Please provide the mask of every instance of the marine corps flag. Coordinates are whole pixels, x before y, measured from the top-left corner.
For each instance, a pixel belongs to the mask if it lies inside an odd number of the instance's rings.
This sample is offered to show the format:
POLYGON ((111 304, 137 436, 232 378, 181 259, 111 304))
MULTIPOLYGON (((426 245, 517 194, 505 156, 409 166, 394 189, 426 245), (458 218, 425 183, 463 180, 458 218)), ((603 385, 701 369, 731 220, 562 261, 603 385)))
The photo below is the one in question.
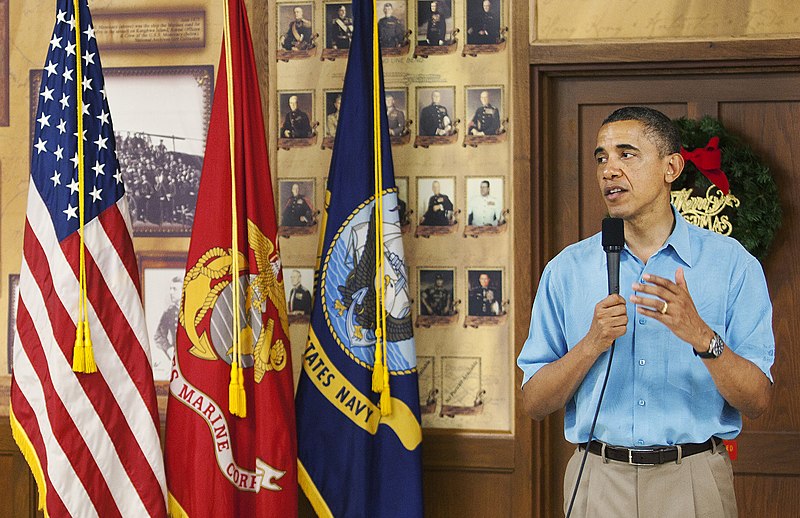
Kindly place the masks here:
POLYGON ((275 209, 271 186, 257 74, 247 16, 243 0, 226 0, 223 43, 181 304, 168 406, 165 449, 169 508, 171 516, 297 516, 296 445, 292 373, 284 291, 276 235, 275 209))
POLYGON ((296 399, 298 435, 298 474, 300 485, 320 516, 355 517, 422 516, 421 436, 416 361, 409 301, 408 269, 404 257, 387 122, 373 2, 353 2, 355 28, 343 89, 341 111, 327 187, 324 232, 318 269, 319 280, 296 399))

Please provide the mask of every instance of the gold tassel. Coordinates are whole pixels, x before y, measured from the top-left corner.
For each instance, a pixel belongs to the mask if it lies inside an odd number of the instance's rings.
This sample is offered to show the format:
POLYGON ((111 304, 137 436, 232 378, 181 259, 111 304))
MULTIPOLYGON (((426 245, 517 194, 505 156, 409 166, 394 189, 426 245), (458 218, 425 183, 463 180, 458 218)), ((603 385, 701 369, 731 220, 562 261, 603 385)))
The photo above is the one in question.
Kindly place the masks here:
POLYGON ((383 375, 384 365, 381 338, 382 333, 379 326, 376 330, 375 359, 373 367, 372 380, 372 391, 376 393, 381 393, 384 385, 383 380, 383 375))
POLYGON ((389 416, 392 412, 391 403, 390 390, 388 385, 384 386, 380 396, 381 416, 389 416))
POLYGON ((238 386, 239 408, 239 417, 244 418, 246 417, 247 413, 246 394, 244 386, 244 379, 243 368, 239 365, 238 372, 238 386))
POLYGON ((93 352, 93 347, 89 325, 88 321, 84 321, 84 344, 85 366, 84 373, 93 373, 97 372, 97 368, 93 352))
POLYGON ((234 361, 231 364, 231 371, 229 389, 229 410, 232 415, 238 415, 239 409, 239 388, 238 379, 239 373, 238 366, 238 362, 234 361))
POLYGON ((73 352, 73 362, 72 369, 74 372, 81 373, 85 372, 85 361, 84 338, 84 329, 83 322, 78 321, 76 328, 76 337, 73 352))

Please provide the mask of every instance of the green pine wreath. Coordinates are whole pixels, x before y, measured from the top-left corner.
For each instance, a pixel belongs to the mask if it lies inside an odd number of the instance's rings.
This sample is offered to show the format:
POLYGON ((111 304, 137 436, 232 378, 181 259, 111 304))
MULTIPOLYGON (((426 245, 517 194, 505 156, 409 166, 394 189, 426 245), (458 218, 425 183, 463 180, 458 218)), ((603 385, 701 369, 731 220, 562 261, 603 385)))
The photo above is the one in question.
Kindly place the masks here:
MULTIPOLYGON (((733 208, 731 237, 737 239, 749 252, 760 260, 765 258, 781 221, 782 213, 779 201, 777 186, 768 166, 760 160, 753 150, 738 137, 729 133, 719 120, 706 116, 699 120, 681 118, 674 121, 679 129, 683 147, 689 151, 706 145, 713 136, 719 137, 719 148, 721 152, 721 169, 727 176, 730 186, 730 192, 740 200, 740 205, 733 208)), ((683 173, 672 185, 672 190, 696 189, 703 193, 711 186, 711 182, 702 174, 692 162, 687 161, 683 173)))

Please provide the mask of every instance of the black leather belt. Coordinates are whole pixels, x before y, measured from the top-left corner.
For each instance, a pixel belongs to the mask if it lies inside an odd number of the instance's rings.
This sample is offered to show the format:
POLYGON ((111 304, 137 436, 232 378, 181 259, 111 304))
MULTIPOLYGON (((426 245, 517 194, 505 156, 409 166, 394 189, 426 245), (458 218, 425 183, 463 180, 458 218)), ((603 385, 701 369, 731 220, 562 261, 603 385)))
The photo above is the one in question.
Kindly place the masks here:
MULTIPOLYGON (((722 441, 713 437, 704 443, 690 443, 673 446, 659 446, 640 448, 628 448, 609 445, 599 441, 592 441, 589 445, 589 451, 594 454, 612 460, 635 465, 657 465, 672 462, 680 463, 680 459, 713 449, 722 441)), ((580 449, 586 449, 586 443, 578 445, 580 449)))

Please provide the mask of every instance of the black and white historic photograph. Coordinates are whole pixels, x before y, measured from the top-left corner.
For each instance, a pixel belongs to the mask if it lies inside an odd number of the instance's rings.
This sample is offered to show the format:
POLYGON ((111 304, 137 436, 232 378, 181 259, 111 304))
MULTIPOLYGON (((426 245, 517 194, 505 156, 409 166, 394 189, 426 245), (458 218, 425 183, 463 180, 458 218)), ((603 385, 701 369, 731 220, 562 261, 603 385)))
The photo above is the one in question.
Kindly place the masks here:
POLYGON ((353 31, 352 7, 350 2, 334 2, 324 4, 325 16, 325 46, 328 49, 341 50, 349 50, 352 41, 353 31))
POLYGON ((501 113, 503 98, 503 91, 501 87, 466 87, 466 100, 467 134, 471 136, 486 136, 497 135, 504 131, 502 123, 501 113))
POLYGON ((455 178, 451 177, 441 178, 417 178, 418 213, 420 214, 419 225, 423 226, 444 227, 453 225, 455 221, 455 208, 454 204, 455 194, 455 178))
POLYGON ((206 66, 176 67, 105 69, 105 85, 109 106, 112 113, 119 165, 126 188, 134 235, 190 235, 200 179, 210 112, 214 67, 206 66))
POLYGON ((443 86, 441 87, 417 87, 416 93, 418 120, 418 135, 425 137, 445 137, 453 135, 456 131, 455 104, 455 87, 443 86))
POLYGON ((314 269, 309 267, 297 267, 284 265, 283 270, 283 275, 284 285, 289 321, 291 323, 303 321, 307 321, 310 316, 312 307, 312 299, 314 291, 314 269))
POLYGON ((408 17, 406 0, 397 0, 387 1, 377 0, 378 29, 379 41, 382 51, 387 51, 391 49, 398 49, 408 44, 407 31, 407 23, 408 17))
POLYGON ((455 269, 433 269, 421 268, 417 271, 419 276, 418 283, 419 292, 418 295, 418 314, 422 316, 449 316, 454 314, 455 308, 455 302, 454 298, 455 290, 455 269))
POLYGON ((279 137, 283 139, 300 139, 312 137, 314 134, 314 126, 312 123, 314 101, 312 92, 293 92, 279 92, 278 96, 280 105, 279 110, 279 137))
POLYGON ((409 196, 408 190, 409 182, 408 177, 396 177, 395 181, 398 191, 398 216, 401 227, 408 225, 410 222, 410 215, 413 210, 409 208, 408 204, 409 196))
POLYGON ((385 103, 390 137, 395 141, 395 137, 401 137, 409 134, 409 126, 410 122, 407 109, 408 105, 407 100, 408 98, 407 89, 391 89, 387 88, 385 91, 385 103))
POLYGON ((466 42, 470 45, 489 45, 499 43, 501 38, 501 4, 502 0, 467 0, 467 29, 466 42))
POLYGON ((315 188, 313 179, 296 179, 291 180, 280 180, 279 187, 280 227, 309 227, 316 224, 316 214, 314 202, 315 196, 315 188))
POLYGON ((467 225, 479 227, 496 227, 504 222, 504 203, 503 199, 504 187, 504 177, 468 177, 466 181, 467 197, 467 225))
POLYGON ((499 269, 469 269, 467 272, 468 290, 468 315, 471 317, 489 317, 504 315, 503 302, 503 272, 499 269))
POLYGON ((316 47, 314 27, 313 22, 314 11, 312 2, 305 2, 301 3, 287 3, 278 5, 278 25, 279 49, 293 53, 300 54, 316 47))
POLYGON ((335 137, 337 129, 341 104, 341 100, 342 90, 338 90, 334 91, 325 91, 325 137, 335 137))
POLYGON ((451 0, 417 0, 417 44, 420 46, 447 46, 453 44, 454 17, 451 0))

